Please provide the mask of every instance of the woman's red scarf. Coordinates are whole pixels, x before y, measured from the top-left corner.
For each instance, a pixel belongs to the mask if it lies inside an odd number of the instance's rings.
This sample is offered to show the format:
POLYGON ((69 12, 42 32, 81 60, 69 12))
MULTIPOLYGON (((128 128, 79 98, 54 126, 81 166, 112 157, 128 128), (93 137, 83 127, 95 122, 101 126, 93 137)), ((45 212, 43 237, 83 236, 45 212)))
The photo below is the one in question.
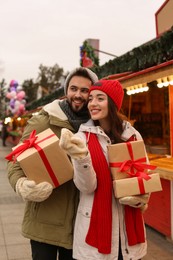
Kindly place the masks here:
MULTIPOLYGON (((97 176, 97 188, 95 192, 91 216, 90 224, 86 238, 86 243, 92 246, 97 248, 99 253, 106 254, 111 254, 112 226, 112 180, 110 170, 108 164, 96 135, 90 132, 88 143, 88 148, 90 152, 93 166, 97 176)), ((140 243, 145 242, 144 229, 143 223, 142 214, 140 210, 129 206, 125 206, 125 219, 126 229, 128 240, 128 244, 131 246, 140 243)), ((88 133, 86 133, 87 138, 88 137, 88 133)))

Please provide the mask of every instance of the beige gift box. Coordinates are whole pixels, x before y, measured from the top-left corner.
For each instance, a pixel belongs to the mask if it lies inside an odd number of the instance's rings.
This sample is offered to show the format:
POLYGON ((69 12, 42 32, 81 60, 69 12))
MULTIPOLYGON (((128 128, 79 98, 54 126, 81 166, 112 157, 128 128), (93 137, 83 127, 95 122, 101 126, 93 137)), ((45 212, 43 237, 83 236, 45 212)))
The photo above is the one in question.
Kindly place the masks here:
MULTIPOLYGON (((36 146, 29 148, 21 153, 17 158, 17 160, 20 164, 21 167, 25 173, 29 180, 33 180, 37 183, 41 182, 46 181, 53 185, 54 188, 59 186, 73 178, 73 168, 71 163, 67 155, 59 146, 59 140, 57 136, 53 132, 50 128, 36 135, 37 137, 35 142, 36 146)), ((17 148, 23 144, 20 144, 13 148, 13 152, 17 148)))
MULTIPOLYGON (((109 145, 108 148, 108 153, 109 163, 111 164, 120 163, 121 165, 125 162, 124 161, 132 160, 128 148, 127 143, 118 143, 120 144, 109 145)), ((141 141, 134 141, 128 142, 130 145, 132 149, 132 153, 135 161, 137 162, 138 160, 142 158, 141 164, 146 164, 147 161, 145 147, 143 140, 139 140, 141 141)), ((120 170, 120 166, 114 167, 110 165, 111 169, 112 177, 113 180, 122 179, 130 177, 127 173, 126 171, 122 172, 117 172, 120 170)), ((146 169, 143 171, 147 173, 147 169, 146 169)), ((133 171, 136 173, 136 170, 133 171)))
MULTIPOLYGON (((128 178, 116 180, 113 181, 113 186, 114 194, 116 198, 120 198, 122 197, 136 195, 140 195, 141 193, 140 189, 140 185, 137 177, 131 177, 133 178, 128 178)), ((142 181, 145 193, 160 191, 162 190, 161 182, 160 181, 160 177, 158 173, 155 173, 148 175, 152 178, 148 180, 142 179, 142 181)))
POLYGON ((160 177, 158 173, 149 174, 149 170, 153 170, 157 167, 147 164, 147 156, 143 140, 138 140, 140 141, 135 141, 117 144, 108 146, 108 152, 109 164, 110 164, 113 183, 114 194, 116 198, 127 196, 144 194, 146 193, 160 191, 162 190, 161 182, 160 181, 160 177))

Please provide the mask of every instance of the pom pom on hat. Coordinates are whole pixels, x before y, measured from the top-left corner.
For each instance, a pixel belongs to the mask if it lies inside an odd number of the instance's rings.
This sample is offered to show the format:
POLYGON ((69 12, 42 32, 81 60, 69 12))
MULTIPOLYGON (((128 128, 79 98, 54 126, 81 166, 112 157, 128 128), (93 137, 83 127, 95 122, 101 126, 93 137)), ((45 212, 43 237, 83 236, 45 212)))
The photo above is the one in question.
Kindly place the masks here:
POLYGON ((80 76, 83 76, 82 73, 83 72, 87 73, 88 76, 92 82, 92 84, 94 84, 98 81, 98 77, 97 76, 94 72, 87 68, 83 67, 80 67, 76 68, 70 72, 66 78, 64 85, 64 92, 66 96, 67 92, 67 89, 70 81, 73 76, 78 75, 78 72, 80 76))
POLYGON ((116 106, 118 110, 119 111, 121 107, 124 95, 124 91, 122 87, 122 86, 119 81, 115 80, 101 80, 99 81, 90 87, 89 93, 94 90, 99 90, 103 92, 109 96, 112 99, 116 106))

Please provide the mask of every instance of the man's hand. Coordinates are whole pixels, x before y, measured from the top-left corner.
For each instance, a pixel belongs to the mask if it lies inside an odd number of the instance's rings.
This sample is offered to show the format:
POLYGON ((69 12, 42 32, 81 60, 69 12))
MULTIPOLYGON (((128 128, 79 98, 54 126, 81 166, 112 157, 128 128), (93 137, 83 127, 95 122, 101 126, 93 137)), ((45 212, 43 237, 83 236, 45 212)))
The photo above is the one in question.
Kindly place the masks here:
POLYGON ((74 134, 69 130, 65 128, 64 127, 61 131, 61 135, 59 143, 59 145, 71 158, 76 159, 80 159, 84 158, 88 154, 88 150, 85 143, 81 138, 74 136, 74 134))
POLYGON ((23 177, 19 179, 16 184, 16 193, 22 197, 24 201, 31 201, 40 202, 45 200, 49 197, 53 190, 53 186, 50 183, 46 182, 42 182, 38 184, 34 183, 36 182, 32 180, 28 180, 26 177, 23 177))

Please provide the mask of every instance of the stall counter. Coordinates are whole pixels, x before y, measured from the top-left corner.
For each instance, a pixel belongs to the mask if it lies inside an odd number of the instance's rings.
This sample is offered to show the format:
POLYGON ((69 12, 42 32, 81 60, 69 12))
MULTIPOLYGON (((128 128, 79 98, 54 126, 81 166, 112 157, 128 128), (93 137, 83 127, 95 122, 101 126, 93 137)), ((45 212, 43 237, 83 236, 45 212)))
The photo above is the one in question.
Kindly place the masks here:
POLYGON ((163 190, 158 192, 152 193, 150 198, 149 205, 147 210, 144 214, 144 218, 145 222, 148 226, 150 226, 164 235, 168 238, 172 240, 173 240, 173 157, 169 158, 163 157, 165 158, 155 158, 157 159, 152 158, 150 161, 151 165, 157 166, 156 170, 153 172, 158 172, 161 178, 161 181, 163 190))

